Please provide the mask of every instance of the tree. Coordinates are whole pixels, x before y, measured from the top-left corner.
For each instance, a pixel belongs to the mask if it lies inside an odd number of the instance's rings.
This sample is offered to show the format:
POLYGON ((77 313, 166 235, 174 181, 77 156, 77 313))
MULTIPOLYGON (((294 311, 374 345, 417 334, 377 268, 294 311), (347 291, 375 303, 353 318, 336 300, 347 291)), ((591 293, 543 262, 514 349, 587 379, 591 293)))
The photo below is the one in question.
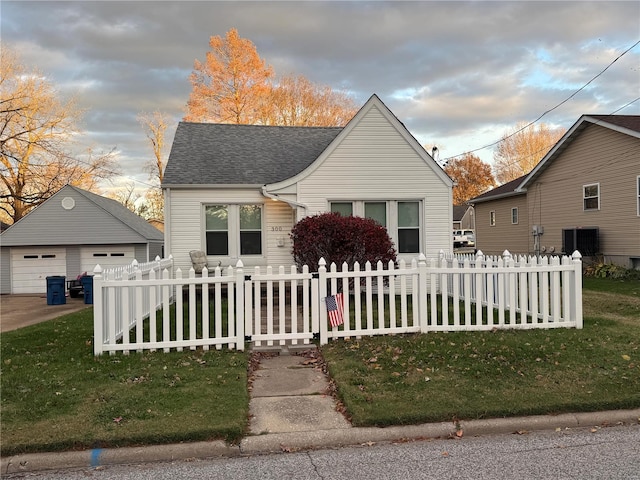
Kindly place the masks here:
POLYGON ((266 103, 270 108, 265 108, 266 118, 262 119, 265 124, 293 126, 344 126, 357 113, 357 108, 352 99, 340 92, 335 92, 328 86, 320 86, 313 83, 303 76, 284 76, 270 92, 270 99, 266 103))
POLYGON ((194 70, 190 78, 193 88, 187 106, 187 113, 184 118, 185 121, 209 121, 221 123, 248 124, 256 123, 256 119, 260 118, 260 111, 264 107, 263 102, 269 89, 269 81, 273 76, 273 70, 259 56, 253 43, 249 40, 240 37, 236 29, 231 29, 223 40, 220 36, 210 37, 211 51, 207 52, 205 64, 195 60, 194 70))
POLYGON ((333 91, 330 87, 316 85, 303 76, 285 76, 276 81, 273 69, 258 55, 255 45, 249 40, 239 37, 237 30, 231 29, 223 40, 220 36, 210 38, 210 49, 204 64, 196 60, 191 78, 192 88, 184 121, 297 126, 343 126, 355 115, 357 108, 351 99, 343 93, 333 91))
POLYGON ((381 260, 386 266, 389 261, 396 261, 396 252, 386 229, 378 223, 372 219, 352 216, 343 216, 338 213, 325 213, 303 218, 293 228, 290 235, 293 242, 292 252, 295 263, 300 267, 307 265, 311 271, 317 271, 320 258, 324 258, 327 264, 334 263, 340 268, 345 261, 351 268, 356 261, 363 267, 368 260, 374 266, 381 260))
POLYGON ((544 123, 539 124, 537 128, 533 125, 527 126, 523 123, 519 123, 515 128, 504 134, 494 153, 494 169, 496 178, 499 183, 503 184, 529 173, 552 147, 564 134, 566 130, 561 128, 553 129, 544 123))
POLYGON ((453 205, 462 205, 470 199, 475 197, 485 192, 496 184, 490 165, 484 162, 480 158, 470 153, 468 153, 463 156, 451 160, 445 165, 444 171, 457 183, 453 188, 453 205))
POLYGON ((164 220, 164 201, 161 186, 163 179, 163 175, 166 164, 166 153, 165 134, 170 122, 169 116, 156 110, 151 114, 143 113, 139 114, 138 119, 150 143, 153 152, 154 158, 145 164, 145 169, 149 174, 149 178, 152 182, 152 186, 147 191, 144 196, 145 207, 144 214, 145 217, 160 220, 164 220))
POLYGON ((2 45, 0 68, 0 209, 4 217, 14 222, 19 220, 33 208, 43 202, 66 184, 71 184, 87 189, 94 189, 99 181, 116 175, 112 152, 96 156, 89 149, 82 160, 71 156, 68 152, 72 144, 72 138, 77 132, 76 126, 80 113, 73 100, 62 102, 51 83, 34 69, 27 69, 12 50, 2 45))

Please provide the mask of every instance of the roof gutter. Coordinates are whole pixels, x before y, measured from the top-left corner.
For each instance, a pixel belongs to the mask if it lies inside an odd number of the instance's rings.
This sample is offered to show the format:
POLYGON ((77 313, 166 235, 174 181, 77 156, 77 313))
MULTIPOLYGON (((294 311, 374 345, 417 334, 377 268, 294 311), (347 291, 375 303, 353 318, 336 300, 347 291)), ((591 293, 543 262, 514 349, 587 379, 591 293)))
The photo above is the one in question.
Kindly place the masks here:
POLYGON ((293 207, 300 207, 306 210, 308 209, 307 205, 280 197, 278 194, 272 194, 267 191, 267 187, 268 186, 264 185, 261 187, 262 191, 262 195, 268 198, 270 198, 276 201, 281 201, 288 204, 293 207))

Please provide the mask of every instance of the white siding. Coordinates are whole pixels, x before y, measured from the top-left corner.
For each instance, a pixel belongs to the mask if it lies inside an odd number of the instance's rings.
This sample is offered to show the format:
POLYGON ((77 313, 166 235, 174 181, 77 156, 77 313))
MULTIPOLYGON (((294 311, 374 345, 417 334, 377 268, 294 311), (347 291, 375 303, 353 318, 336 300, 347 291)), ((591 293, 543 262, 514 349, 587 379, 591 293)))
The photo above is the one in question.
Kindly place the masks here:
POLYGON ((452 213, 451 190, 384 116, 377 108, 372 108, 368 113, 323 163, 313 173, 298 183, 298 201, 309 206, 308 215, 329 211, 329 201, 351 200, 419 200, 423 202, 425 237, 423 241, 424 252, 428 257, 437 256, 441 249, 447 251, 451 250, 451 235, 452 213))

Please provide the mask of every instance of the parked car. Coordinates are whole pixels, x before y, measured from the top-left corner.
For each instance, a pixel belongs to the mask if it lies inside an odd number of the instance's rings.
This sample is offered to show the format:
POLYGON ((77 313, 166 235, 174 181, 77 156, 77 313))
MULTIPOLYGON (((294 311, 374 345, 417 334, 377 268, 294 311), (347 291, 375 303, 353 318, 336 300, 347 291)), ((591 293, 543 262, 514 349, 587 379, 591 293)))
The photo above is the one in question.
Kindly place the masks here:
POLYGON ((453 230, 453 244, 454 248, 472 247, 475 246, 475 235, 474 230, 470 229, 465 229, 461 230, 453 230))

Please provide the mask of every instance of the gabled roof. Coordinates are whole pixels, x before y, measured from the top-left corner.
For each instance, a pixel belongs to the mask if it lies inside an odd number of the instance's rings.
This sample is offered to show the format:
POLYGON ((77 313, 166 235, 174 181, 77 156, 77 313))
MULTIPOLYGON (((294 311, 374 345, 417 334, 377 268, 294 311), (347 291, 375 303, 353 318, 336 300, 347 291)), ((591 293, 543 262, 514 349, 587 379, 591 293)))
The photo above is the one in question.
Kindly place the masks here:
POLYGON ((160 241, 164 241, 164 234, 140 216, 133 212, 117 201, 112 199, 101 196, 74 186, 68 185, 67 187, 73 189, 106 211, 143 237, 148 240, 160 241))
POLYGON ((453 208, 453 220, 454 222, 461 221, 467 211, 470 207, 469 205, 454 205, 453 208))
POLYGON ((137 241, 162 242, 165 235, 145 220, 116 201, 87 191, 71 185, 66 185, 44 202, 0 234, 2 246, 17 246, 57 244, 85 243, 87 236, 86 232, 93 232, 96 242, 103 238, 105 243, 110 244, 119 239, 123 234, 137 241), (69 216, 61 217, 56 217, 50 206, 60 198, 75 194, 86 199, 92 207, 88 210, 90 217, 86 213, 76 214, 76 210, 70 210, 69 216), (89 218, 96 218, 96 222, 101 222, 109 219, 112 228, 107 231, 102 223, 90 224, 89 218), (125 228, 118 230, 117 225, 121 225, 125 228))
POLYGON ((638 138, 640 138, 640 115, 583 115, 577 121, 523 180, 517 191, 525 191, 527 186, 531 184, 584 130, 589 126, 596 125, 638 138))
POLYGON ((179 122, 164 174, 163 186, 188 185, 261 185, 277 182, 292 177, 310 165, 342 130, 342 127, 293 127, 179 122))
POLYGON ((177 187, 213 185, 223 187, 248 187, 290 183, 312 172, 332 151, 370 109, 376 106, 407 141, 444 182, 453 183, 446 174, 380 99, 374 93, 345 127, 291 127, 179 122, 164 174, 163 187, 177 187))
POLYGON ((524 191, 518 191, 517 188, 522 182, 526 175, 525 175, 497 187, 474 198, 468 201, 471 204, 481 203, 485 201, 494 200, 511 196, 519 195, 525 193, 524 191))

